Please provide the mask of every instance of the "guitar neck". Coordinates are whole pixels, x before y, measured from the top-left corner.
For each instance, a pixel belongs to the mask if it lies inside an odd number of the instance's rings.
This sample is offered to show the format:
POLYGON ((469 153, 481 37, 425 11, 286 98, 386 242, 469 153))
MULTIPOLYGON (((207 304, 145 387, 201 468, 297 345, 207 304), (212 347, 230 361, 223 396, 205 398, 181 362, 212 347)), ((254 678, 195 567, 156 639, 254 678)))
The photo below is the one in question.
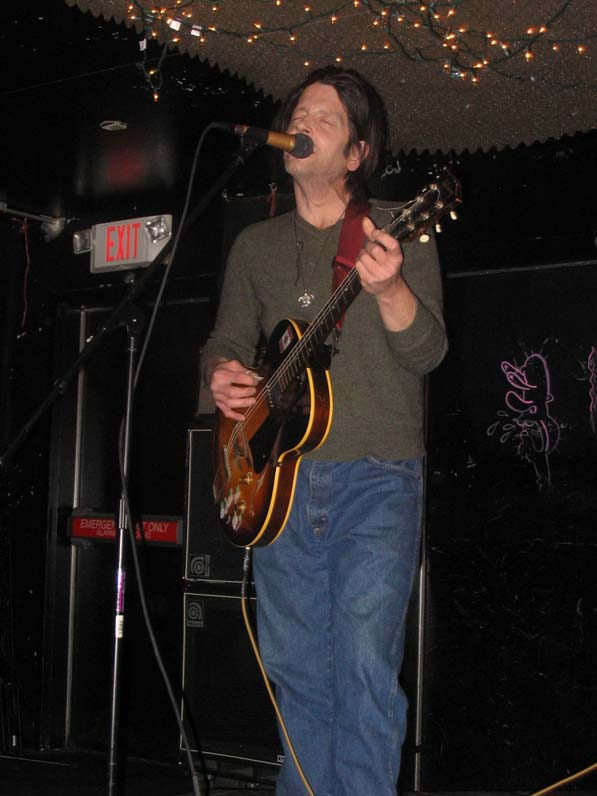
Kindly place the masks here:
POLYGON ((352 268, 342 282, 330 296, 322 308, 310 324, 301 338, 276 372, 272 375, 270 382, 275 382, 276 386, 283 390, 287 388, 293 379, 301 375, 319 348, 323 345, 342 316, 361 290, 361 285, 357 270, 352 268))

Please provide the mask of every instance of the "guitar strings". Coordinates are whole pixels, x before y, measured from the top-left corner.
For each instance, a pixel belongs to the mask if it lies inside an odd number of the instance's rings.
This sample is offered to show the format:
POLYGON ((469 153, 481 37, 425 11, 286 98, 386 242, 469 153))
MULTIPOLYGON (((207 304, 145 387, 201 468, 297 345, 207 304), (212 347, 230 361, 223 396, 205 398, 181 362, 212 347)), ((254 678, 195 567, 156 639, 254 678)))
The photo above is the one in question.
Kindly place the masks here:
POLYGON ((224 447, 227 454, 231 451, 232 446, 237 442, 238 436, 253 416, 263 405, 266 395, 271 396, 271 386, 286 389, 283 385, 283 379, 292 376, 289 372, 318 331, 316 327, 327 313, 328 314, 343 292, 356 280, 359 273, 355 270, 351 270, 341 284, 327 300, 322 308, 317 314, 288 356, 282 363, 256 398, 256 402, 246 412, 243 420, 237 422, 232 431, 229 439, 224 447))
MULTIPOLYGON (((316 335, 319 330, 315 328, 319 325, 321 319, 337 304, 341 294, 346 292, 346 288, 351 288, 358 277, 358 272, 352 269, 329 298, 310 324, 302 337, 287 358, 283 362, 266 386, 262 394, 267 390, 269 384, 277 380, 276 386, 280 386, 281 379, 286 376, 288 372, 294 364, 293 360, 298 359, 310 342, 312 337, 316 335)), ((384 227, 382 231, 390 233, 404 221, 414 207, 422 202, 426 193, 411 201, 401 208, 401 214, 395 217, 384 227)), ((432 189, 435 194, 438 189, 432 189)))

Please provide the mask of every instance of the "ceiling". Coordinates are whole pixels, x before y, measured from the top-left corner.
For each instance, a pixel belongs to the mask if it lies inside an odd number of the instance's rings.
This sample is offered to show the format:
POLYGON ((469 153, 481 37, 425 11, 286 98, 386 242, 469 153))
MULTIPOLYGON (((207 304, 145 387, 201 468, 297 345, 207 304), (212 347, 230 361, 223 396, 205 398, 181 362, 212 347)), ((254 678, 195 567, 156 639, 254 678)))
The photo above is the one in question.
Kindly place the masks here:
POLYGON ((104 19, 113 18, 134 26, 139 36, 206 60, 243 78, 278 101, 312 68, 337 61, 360 70, 379 88, 388 106, 394 150, 462 151, 527 144, 590 129, 597 125, 597 11, 594 0, 363 0, 168 0, 157 5, 148 0, 65 0, 104 19))
MULTIPOLYGON (((3 117, 2 143, 5 153, 0 162, 0 201, 9 208, 53 216, 84 216, 92 213, 96 219, 114 218, 120 207, 127 217, 140 204, 140 213, 173 208, 181 201, 199 134, 211 120, 240 121, 265 127, 273 114, 274 103, 241 80, 179 53, 169 53, 162 63, 163 90, 159 102, 155 102, 141 66, 139 38, 134 29, 92 17, 66 5, 62 0, 29 0, 7 10, 0 35, 0 56, 4 63, 0 95, 3 117), (125 130, 108 131, 101 127, 106 120, 124 122, 125 130)), ((199 186, 220 170, 237 146, 236 139, 221 134, 209 136, 198 176, 199 186)), ((237 179, 240 190, 264 166, 259 154, 237 179)))
MULTIPOLYGON (((8 209, 71 219, 70 230, 92 223, 165 211, 179 216, 199 135, 209 122, 219 120, 269 127, 276 105, 274 99, 240 77, 187 54, 150 41, 144 72, 139 32, 131 26, 88 13, 61 0, 30 0, 8 8, 0 35, 0 56, 4 62, 0 99, 4 122, 2 132, 4 152, 0 162, 0 203, 8 209), (159 63, 161 55, 159 100, 155 102, 146 71, 159 63), (128 129, 111 132, 101 128, 102 121, 123 121, 128 129)), ((452 241, 453 255, 443 257, 451 269, 480 267, 479 252, 484 251, 483 264, 497 267, 513 263, 594 256, 595 229, 591 182, 585 177, 596 165, 597 129, 527 147, 437 155, 399 152, 379 195, 408 198, 427 180, 430 164, 449 161, 463 182, 465 198, 460 221, 445 241, 452 241)), ((220 173, 239 144, 233 137, 213 132, 206 140, 194 186, 196 196, 220 173)), ((267 192, 272 176, 269 154, 265 148, 257 152, 230 183, 230 194, 267 192)), ((445 116, 446 105, 421 89, 421 96, 441 120, 445 116)), ((281 81, 287 64, 279 55, 272 79, 281 81)), ((516 110, 520 118, 526 115, 527 103, 516 110)), ((396 72, 400 74, 405 64, 397 60, 396 72)), ((455 86, 440 76, 440 86, 455 86)), ((269 8, 269 0, 263 0, 258 7, 269 8)), ((464 135, 469 124, 459 125, 464 135)))

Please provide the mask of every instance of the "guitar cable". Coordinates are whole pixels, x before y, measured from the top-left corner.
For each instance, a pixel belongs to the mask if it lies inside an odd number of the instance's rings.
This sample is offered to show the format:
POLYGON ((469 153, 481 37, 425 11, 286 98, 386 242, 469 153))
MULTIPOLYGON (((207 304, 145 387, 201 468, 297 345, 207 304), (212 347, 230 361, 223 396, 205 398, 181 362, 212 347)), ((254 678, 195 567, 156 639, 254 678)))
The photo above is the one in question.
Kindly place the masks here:
MULTIPOLYGON (((315 795, 301 766, 275 698, 272 687, 264 667, 253 630, 247 607, 248 599, 248 587, 252 547, 246 546, 243 561, 243 573, 241 585, 241 601, 242 613, 247 633, 265 686, 292 758, 301 779, 309 796, 315 795)), ((538 791, 533 792, 530 796, 547 796, 564 786, 569 784, 597 770, 597 761, 591 765, 569 776, 538 791)))
POLYGON ((545 796, 556 791, 556 790, 577 780, 597 770, 597 762, 596 762, 582 770, 538 791, 534 792, 531 796, 545 796))
POLYGON ((248 588, 252 547, 247 546, 244 553, 243 564, 243 573, 241 585, 241 603, 242 613, 248 637, 250 642, 264 683, 270 700, 273 707, 282 733, 286 741, 289 752, 309 796, 316 796, 312 789, 300 763, 278 705, 260 654, 257 641, 253 630, 248 610, 248 588))

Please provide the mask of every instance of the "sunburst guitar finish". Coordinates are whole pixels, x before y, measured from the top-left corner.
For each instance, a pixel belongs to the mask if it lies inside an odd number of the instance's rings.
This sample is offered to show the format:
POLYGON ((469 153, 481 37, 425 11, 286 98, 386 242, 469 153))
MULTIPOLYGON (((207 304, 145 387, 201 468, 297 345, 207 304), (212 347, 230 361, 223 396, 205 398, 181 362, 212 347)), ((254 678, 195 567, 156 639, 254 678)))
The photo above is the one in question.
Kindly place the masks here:
POLYGON ((307 366, 295 374, 292 364, 307 324, 286 319, 277 325, 270 339, 263 365, 256 372, 262 381, 255 403, 247 412, 243 421, 232 421, 219 412, 214 435, 214 495, 226 536, 237 546, 265 545, 274 541, 284 529, 291 507, 300 459, 305 452, 315 449, 326 439, 332 420, 332 393, 329 372, 323 363, 307 366))

